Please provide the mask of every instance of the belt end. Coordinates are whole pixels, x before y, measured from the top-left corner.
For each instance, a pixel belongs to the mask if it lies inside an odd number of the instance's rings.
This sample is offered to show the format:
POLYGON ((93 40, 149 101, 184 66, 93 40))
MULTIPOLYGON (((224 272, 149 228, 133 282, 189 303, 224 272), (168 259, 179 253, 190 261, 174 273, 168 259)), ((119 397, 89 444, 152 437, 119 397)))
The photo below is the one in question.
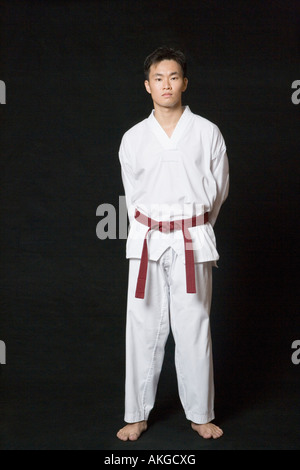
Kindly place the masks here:
POLYGON ((136 292, 135 294, 135 298, 142 299, 144 299, 144 292, 136 292))

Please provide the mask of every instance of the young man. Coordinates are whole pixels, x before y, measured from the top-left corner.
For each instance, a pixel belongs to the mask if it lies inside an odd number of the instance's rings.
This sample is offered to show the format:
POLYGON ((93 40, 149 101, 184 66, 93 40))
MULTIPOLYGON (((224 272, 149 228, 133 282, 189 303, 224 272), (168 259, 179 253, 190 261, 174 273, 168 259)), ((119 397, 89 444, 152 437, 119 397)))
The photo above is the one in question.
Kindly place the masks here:
POLYGON ((126 381, 125 420, 128 424, 117 433, 118 438, 124 441, 138 439, 147 428, 148 417, 154 405, 158 382, 163 362, 165 346, 171 327, 175 343, 175 360, 180 398, 187 418, 191 423, 192 429, 204 438, 220 438, 224 432, 211 422, 214 418, 214 390, 212 352, 209 320, 212 288, 212 267, 218 258, 213 228, 221 206, 227 196, 229 183, 228 166, 225 143, 219 130, 213 123, 192 113, 189 107, 182 107, 182 93, 187 89, 186 62, 182 52, 161 46, 145 60, 145 86, 153 101, 154 109, 149 117, 126 132, 121 143, 119 155, 130 223, 130 230, 127 242, 126 255, 129 260, 129 275, 127 309, 126 352, 126 381))

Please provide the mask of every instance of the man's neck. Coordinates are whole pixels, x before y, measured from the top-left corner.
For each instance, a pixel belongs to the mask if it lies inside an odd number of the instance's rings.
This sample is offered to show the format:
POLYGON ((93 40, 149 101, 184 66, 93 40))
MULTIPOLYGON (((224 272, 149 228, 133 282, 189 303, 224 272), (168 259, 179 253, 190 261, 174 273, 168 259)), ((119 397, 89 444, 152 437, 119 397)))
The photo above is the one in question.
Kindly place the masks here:
POLYGON ((171 108, 161 107, 155 106, 154 116, 161 126, 165 131, 170 138, 174 130, 184 111, 184 107, 180 104, 175 108, 171 108))

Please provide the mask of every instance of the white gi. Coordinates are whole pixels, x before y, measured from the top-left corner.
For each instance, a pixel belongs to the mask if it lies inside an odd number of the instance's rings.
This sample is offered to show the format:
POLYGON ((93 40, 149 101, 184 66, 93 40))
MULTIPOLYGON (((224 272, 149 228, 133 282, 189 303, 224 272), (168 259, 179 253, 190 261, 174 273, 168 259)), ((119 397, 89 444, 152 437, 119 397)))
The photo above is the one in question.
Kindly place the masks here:
POLYGON ((196 424, 204 424, 214 419, 214 389, 211 338, 209 321, 212 287, 212 267, 219 258, 213 227, 222 204, 228 195, 229 179, 228 162, 224 140, 217 126, 205 119, 194 114, 187 105, 170 139, 156 119, 153 110, 149 117, 136 125, 123 135, 119 155, 130 223, 130 229, 126 249, 126 257, 130 259, 129 268, 126 344, 126 380, 125 421, 131 423, 146 420, 154 405, 158 382, 163 362, 165 346, 171 326, 175 343, 175 360, 180 398, 187 418, 196 424), (134 218, 135 209, 157 221, 169 221, 188 218, 209 212, 209 222, 189 229, 193 243, 197 293, 186 293, 185 260, 183 234, 181 230, 165 233, 156 230, 150 231, 148 242, 149 261, 144 299, 135 298, 135 292, 144 240, 148 228, 134 218))

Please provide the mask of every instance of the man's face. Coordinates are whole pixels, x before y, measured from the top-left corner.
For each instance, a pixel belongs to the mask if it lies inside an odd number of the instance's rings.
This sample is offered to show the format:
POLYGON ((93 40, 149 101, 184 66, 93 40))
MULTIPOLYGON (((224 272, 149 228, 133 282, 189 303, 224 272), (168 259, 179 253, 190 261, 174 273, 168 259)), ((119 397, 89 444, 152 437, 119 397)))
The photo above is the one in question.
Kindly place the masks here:
POLYGON ((181 104, 181 95, 186 90, 188 81, 187 78, 183 78, 183 72, 180 64, 173 60, 165 60, 155 64, 150 67, 149 80, 145 80, 145 86, 148 93, 151 94, 155 107, 174 108, 181 104))

